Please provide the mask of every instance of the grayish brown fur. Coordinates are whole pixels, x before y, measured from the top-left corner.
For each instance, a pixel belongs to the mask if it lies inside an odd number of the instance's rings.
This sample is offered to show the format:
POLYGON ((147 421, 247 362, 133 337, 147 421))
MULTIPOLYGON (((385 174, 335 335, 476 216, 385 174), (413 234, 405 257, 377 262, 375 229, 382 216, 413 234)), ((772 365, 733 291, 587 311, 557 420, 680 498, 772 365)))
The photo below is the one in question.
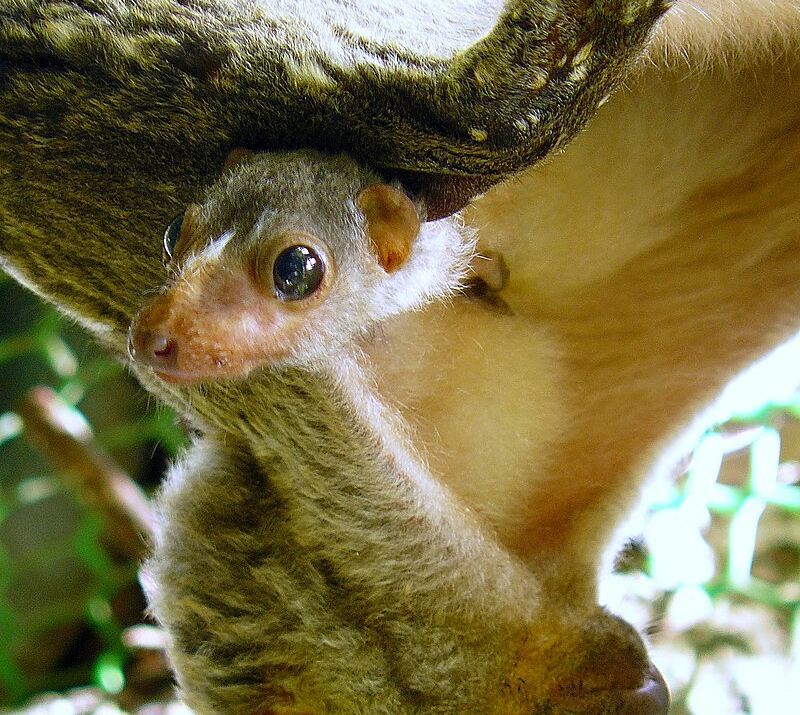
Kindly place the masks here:
POLYGON ((331 372, 289 370, 241 383, 211 384, 202 401, 193 402, 204 423, 226 421, 236 435, 208 433, 187 459, 173 471, 161 503, 164 520, 151 570, 159 589, 153 594, 154 609, 173 637, 172 656, 188 703, 202 712, 248 713, 256 711, 361 713, 552 712, 614 713, 621 705, 617 689, 638 687, 647 659, 632 631, 603 612, 544 598, 535 579, 517 563, 420 467, 390 423, 350 412, 353 404, 363 405, 358 374, 347 369, 351 356, 336 353, 331 372), (236 422, 235 411, 242 404, 258 405, 236 422))
POLYGON ((0 7, 0 65, 5 129, 15 144, 24 136, 42 138, 36 149, 58 154, 60 146, 106 166, 123 165, 149 172, 148 181, 189 198, 199 176, 208 182, 215 166, 231 148, 280 149, 307 146, 348 152, 366 164, 402 175, 408 185, 426 197, 432 215, 444 215, 463 206, 479 190, 536 161, 574 135, 613 88, 639 51, 665 4, 620 0, 599 0, 595 2, 509 0, 490 33, 486 10, 467 13, 457 4, 437 4, 439 18, 421 9, 428 3, 328 2, 308 13, 303 2, 236 2, 232 0, 137 0, 93 3, 5 0, 0 7), (392 38, 383 30, 380 45, 371 39, 383 13, 391 14, 392 38), (410 42, 409 37, 424 34, 436 41, 410 42))

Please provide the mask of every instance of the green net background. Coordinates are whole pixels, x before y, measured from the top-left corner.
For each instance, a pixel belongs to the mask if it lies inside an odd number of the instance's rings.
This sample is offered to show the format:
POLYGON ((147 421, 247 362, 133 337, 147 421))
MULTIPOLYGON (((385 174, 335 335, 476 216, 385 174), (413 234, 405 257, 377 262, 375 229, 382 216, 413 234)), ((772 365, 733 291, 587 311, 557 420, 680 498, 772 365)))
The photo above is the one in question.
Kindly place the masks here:
MULTIPOLYGON (((77 331, 6 279, 0 278, 0 301, 4 307, 0 335, 0 706, 16 707, 39 692, 93 685, 112 697, 125 686, 125 663, 131 656, 121 637, 126 627, 142 620, 143 603, 136 578, 136 565, 110 553, 103 545, 103 518, 75 495, 29 443, 15 408, 33 385, 51 385, 77 418, 91 425, 98 443, 148 490, 154 489, 167 461, 185 440, 171 413, 158 408, 132 383, 121 366, 105 358, 77 331)), ((800 653, 800 397, 793 396, 709 430, 694 451, 689 468, 660 499, 639 539, 620 558, 619 576, 627 617, 653 632, 656 660, 674 687, 675 714, 759 712, 765 715, 795 711, 786 702, 768 711, 744 685, 739 700, 728 708, 701 676, 709 662, 729 671, 738 656, 753 658, 765 655, 758 635, 732 627, 719 613, 755 613, 777 633, 766 649, 772 669, 781 668, 778 681, 798 690, 800 653), (715 705, 704 711, 702 687, 715 705)))

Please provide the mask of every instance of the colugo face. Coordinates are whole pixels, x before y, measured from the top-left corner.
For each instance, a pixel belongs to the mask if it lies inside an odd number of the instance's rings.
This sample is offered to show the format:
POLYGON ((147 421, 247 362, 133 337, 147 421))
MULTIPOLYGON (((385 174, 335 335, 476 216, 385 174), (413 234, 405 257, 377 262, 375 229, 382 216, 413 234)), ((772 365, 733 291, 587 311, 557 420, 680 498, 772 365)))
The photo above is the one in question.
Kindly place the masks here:
MULTIPOLYGON (((330 276, 333 272, 333 260, 327 245, 309 233, 298 230, 290 230, 282 233, 272 234, 265 239, 257 241, 246 255, 238 257, 242 260, 242 270, 250 270, 252 280, 265 294, 283 302, 306 301, 313 297, 318 302, 330 284, 330 276)), ((187 264, 210 260, 224 251, 232 236, 231 232, 224 232, 219 238, 205 237, 207 232, 203 231, 202 205, 192 204, 185 212, 170 223, 163 237, 163 260, 166 268, 177 277, 186 273, 187 264)))
POLYGON ((254 369, 283 359, 308 360, 332 342, 350 339, 372 313, 369 304, 375 286, 403 266, 421 226, 412 202, 398 189, 379 183, 378 178, 345 157, 328 157, 310 152, 252 155, 237 151, 219 182, 209 190, 202 204, 194 204, 168 225, 163 238, 163 254, 167 277, 161 291, 143 307, 130 328, 129 347, 131 358, 152 368, 160 378, 173 382, 200 382, 214 379, 242 377, 254 369))

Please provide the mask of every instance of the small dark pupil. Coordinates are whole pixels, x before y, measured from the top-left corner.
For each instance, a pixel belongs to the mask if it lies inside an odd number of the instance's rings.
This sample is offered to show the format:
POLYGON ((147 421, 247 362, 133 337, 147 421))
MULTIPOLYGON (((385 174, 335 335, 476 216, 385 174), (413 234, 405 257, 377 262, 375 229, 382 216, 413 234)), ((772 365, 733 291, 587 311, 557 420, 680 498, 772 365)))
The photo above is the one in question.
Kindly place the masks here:
POLYGON ((273 272, 274 283, 279 297, 290 300, 296 300, 307 296, 319 287, 324 273, 324 266, 322 260, 311 248, 304 246, 293 246, 280 253, 274 263, 273 272))

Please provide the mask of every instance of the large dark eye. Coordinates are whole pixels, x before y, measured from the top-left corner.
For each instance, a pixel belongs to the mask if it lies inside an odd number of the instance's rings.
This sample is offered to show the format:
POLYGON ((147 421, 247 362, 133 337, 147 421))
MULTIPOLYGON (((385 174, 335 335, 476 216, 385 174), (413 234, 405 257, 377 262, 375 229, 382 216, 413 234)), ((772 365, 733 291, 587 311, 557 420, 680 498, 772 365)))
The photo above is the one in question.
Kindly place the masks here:
POLYGON ((162 259, 165 264, 169 263, 172 259, 177 241, 180 237, 184 218, 184 213, 173 219, 168 226, 164 234, 163 241, 163 250, 162 259))
POLYGON ((277 257, 273 266, 273 279, 278 297, 284 300, 297 300, 307 297, 317 289, 321 284, 325 269, 323 260, 313 249, 302 245, 296 245, 283 250, 277 257))

